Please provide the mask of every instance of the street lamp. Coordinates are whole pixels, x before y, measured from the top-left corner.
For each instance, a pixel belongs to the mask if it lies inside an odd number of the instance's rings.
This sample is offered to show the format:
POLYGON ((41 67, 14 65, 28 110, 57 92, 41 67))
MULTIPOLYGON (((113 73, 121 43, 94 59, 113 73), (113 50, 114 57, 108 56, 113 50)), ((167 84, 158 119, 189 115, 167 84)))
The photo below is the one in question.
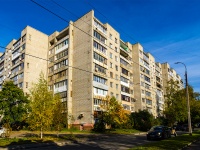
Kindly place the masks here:
POLYGON ((186 93, 187 105, 188 117, 188 121, 189 135, 192 135, 191 121, 190 108, 189 98, 188 87, 188 82, 187 73, 187 69, 185 64, 181 62, 177 62, 174 64, 183 64, 185 67, 185 75, 186 89, 186 93))

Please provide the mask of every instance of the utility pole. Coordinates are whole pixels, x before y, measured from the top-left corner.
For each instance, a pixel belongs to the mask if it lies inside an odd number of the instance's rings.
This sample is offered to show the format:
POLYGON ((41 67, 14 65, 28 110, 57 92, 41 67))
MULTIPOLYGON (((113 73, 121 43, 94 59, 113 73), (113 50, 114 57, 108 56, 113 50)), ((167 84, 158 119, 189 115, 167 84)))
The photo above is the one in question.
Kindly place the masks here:
POLYGON ((185 79, 186 85, 185 83, 186 87, 186 93, 187 105, 187 109, 188 113, 187 111, 188 115, 188 123, 189 135, 193 136, 192 135, 192 131, 191 122, 190 107, 189 97, 188 84, 187 69, 185 64, 181 62, 177 62, 174 64, 183 64, 185 67, 185 79))

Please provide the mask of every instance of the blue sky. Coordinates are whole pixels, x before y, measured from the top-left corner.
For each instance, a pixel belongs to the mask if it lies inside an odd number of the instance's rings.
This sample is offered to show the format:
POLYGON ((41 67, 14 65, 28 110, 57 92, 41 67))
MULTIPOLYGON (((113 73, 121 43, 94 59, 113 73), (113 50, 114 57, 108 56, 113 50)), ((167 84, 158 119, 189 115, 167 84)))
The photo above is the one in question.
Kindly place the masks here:
MULTIPOLYGON (((34 0, 38 3, 49 9, 68 21, 70 20, 74 21, 92 9, 95 11, 95 16, 101 21, 105 23, 107 22, 119 32, 123 41, 129 41, 130 43, 134 43, 138 42, 142 44, 146 52, 149 52, 157 59, 155 60, 162 63, 167 61, 173 69, 174 68, 181 76, 184 80, 184 66, 180 64, 176 65, 173 63, 178 61, 186 64, 188 71, 188 76, 189 84, 192 85, 195 91, 200 93, 200 16, 200 0, 34 0), (64 9, 56 5, 54 1, 64 7, 64 9)), ((54 16, 50 13, 41 8, 29 0, 0 0, 1 3, 0 8, 0 46, 6 46, 13 38, 17 39, 20 35, 20 32, 27 24, 47 34, 50 34, 56 30, 60 31, 68 25, 68 23, 54 16)), ((1 53, 4 49, 0 49, 1 53)))

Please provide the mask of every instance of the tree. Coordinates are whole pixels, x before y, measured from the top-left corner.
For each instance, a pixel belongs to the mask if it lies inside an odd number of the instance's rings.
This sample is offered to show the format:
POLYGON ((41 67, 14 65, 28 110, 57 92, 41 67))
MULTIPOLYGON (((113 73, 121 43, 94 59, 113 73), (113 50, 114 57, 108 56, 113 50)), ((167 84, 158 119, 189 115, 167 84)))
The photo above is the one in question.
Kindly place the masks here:
POLYGON ((138 110, 140 111, 131 113, 130 118, 131 121, 132 119, 133 123, 132 123, 134 128, 138 130, 145 131, 146 131, 152 127, 154 124, 155 126, 155 119, 152 114, 151 114, 146 110, 138 110))
POLYGON ((30 99, 31 100, 29 114, 28 119, 29 127, 33 130, 40 129, 40 137, 43 138, 43 131, 48 129, 52 123, 53 119, 53 113, 55 102, 56 97, 54 97, 54 94, 50 91, 49 91, 47 82, 44 78, 44 76, 41 72, 38 82, 39 83, 34 84, 33 87, 30 91, 31 92, 30 99))
POLYGON ((166 92, 167 94, 165 96, 165 108, 164 112, 163 112, 168 122, 168 125, 171 126, 176 122, 182 122, 186 120, 187 118, 187 111, 186 98, 185 89, 179 90, 178 82, 171 80, 169 81, 168 82, 168 86, 166 88, 166 92))
POLYGON ((104 119, 103 119, 105 123, 106 123, 112 126, 112 128, 120 128, 124 126, 128 121, 129 117, 128 118, 128 113, 116 99, 115 97, 111 97, 113 98, 108 99, 108 103, 102 107, 106 108, 104 109, 106 110, 103 115, 104 119))
POLYGON ((67 102, 63 102, 63 104, 60 99, 60 96, 59 95, 55 95, 55 101, 56 101, 53 111, 53 126, 57 132, 57 136, 58 136, 58 132, 62 130, 63 128, 67 123, 67 112, 66 112, 67 110, 65 105, 63 105, 67 102))
POLYGON ((14 85, 13 81, 5 81, 3 85, 2 91, 0 91, 0 113, 3 117, 3 120, 1 120, 5 123, 11 123, 22 122, 23 120, 23 115, 26 114, 27 114, 27 109, 29 102, 28 98, 24 94, 22 90, 15 85, 14 85))

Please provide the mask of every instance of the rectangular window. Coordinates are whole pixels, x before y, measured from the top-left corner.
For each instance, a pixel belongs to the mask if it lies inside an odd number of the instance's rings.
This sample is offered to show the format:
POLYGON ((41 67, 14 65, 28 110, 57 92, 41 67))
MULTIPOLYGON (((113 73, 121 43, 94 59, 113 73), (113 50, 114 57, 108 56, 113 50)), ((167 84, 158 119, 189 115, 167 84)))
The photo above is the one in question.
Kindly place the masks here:
POLYGON ((113 72, 110 72, 110 77, 113 78, 113 72))
POLYGON ((116 84, 116 89, 118 89, 118 84, 116 84))
POLYGON ((108 81, 104 78, 94 75, 93 80, 100 83, 105 84, 106 84, 106 81, 108 81))
POLYGON ((110 57, 112 60, 112 53, 110 53, 110 57))
POLYGON ((110 61, 110 68, 112 68, 112 63, 110 61))
POLYGON ((115 38, 115 43, 117 43, 117 38, 115 38))
POLYGON ((95 41, 93 41, 93 44, 94 48, 105 54, 106 54, 107 50, 106 48, 97 42, 95 41))
POLYGON ((113 82, 110 82, 110 87, 113 87, 113 82))
POLYGON ((94 53, 94 59, 102 63, 107 65, 107 59, 100 55, 95 52, 94 53))
POLYGON ((96 31, 94 29, 94 33, 93 36, 99 40, 101 42, 105 44, 106 44, 106 38, 96 31))
POLYGON ((115 67, 116 71, 118 71, 118 66, 116 64, 115 67))

